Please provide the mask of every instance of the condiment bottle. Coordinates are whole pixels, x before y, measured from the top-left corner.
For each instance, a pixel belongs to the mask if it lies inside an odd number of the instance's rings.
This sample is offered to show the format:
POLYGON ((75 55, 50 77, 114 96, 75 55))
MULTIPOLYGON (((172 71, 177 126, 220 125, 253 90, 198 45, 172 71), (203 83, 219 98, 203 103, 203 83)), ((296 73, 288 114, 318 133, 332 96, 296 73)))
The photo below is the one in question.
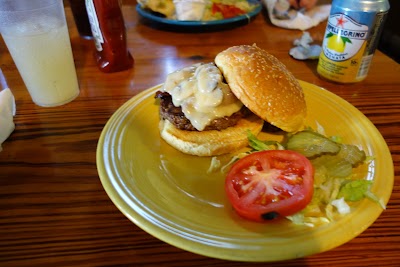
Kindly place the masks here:
POLYGON ((127 48, 126 31, 122 12, 121 8, 121 4, 119 0, 86 0, 86 7, 90 22, 96 48, 95 56, 97 64, 101 71, 108 73, 126 70, 132 68, 134 60, 127 48))
POLYGON ((92 33, 86 9, 85 0, 69 0, 70 5, 74 19, 77 28, 80 36, 85 39, 92 39, 92 33))

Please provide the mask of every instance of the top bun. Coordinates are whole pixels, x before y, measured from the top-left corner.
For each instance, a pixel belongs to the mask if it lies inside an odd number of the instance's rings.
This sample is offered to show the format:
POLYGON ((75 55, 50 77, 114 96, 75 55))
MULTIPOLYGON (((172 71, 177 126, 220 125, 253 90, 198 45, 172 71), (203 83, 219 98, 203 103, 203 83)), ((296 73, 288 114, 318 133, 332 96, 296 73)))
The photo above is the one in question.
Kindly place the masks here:
POLYGON ((243 104, 259 117, 273 125, 287 132, 294 132, 299 131, 303 127, 306 114, 306 105, 302 89, 298 81, 278 59, 254 45, 242 45, 228 48, 217 55, 215 59, 215 63, 221 71, 232 91, 243 104))

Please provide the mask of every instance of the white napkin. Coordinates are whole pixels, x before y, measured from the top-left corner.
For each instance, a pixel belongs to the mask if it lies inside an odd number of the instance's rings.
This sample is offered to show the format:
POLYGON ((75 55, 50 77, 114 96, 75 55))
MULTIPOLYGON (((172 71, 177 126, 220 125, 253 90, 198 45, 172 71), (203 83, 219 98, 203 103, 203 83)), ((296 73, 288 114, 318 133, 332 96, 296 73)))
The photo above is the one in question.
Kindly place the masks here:
POLYGON ((293 29, 306 30, 317 25, 322 21, 328 18, 330 13, 331 5, 318 5, 311 9, 306 11, 304 14, 297 12, 297 16, 292 19, 288 20, 282 20, 276 19, 274 15, 272 14, 274 6, 277 0, 263 0, 264 4, 267 8, 269 17, 272 23, 273 24, 280 27, 289 29, 293 29))
POLYGON ((0 92, 0 151, 1 153, 2 149, 1 145, 9 136, 14 130, 15 129, 15 125, 13 121, 13 116, 15 116, 16 110, 15 100, 13 95, 10 89, 8 88, 1 90, 0 92))
POLYGON ((206 7, 208 3, 208 0, 173 0, 174 6, 175 4, 176 15, 178 20, 187 21, 200 21, 203 17, 206 7))
POLYGON ((321 52, 322 48, 320 45, 316 44, 312 44, 313 40, 309 32, 303 32, 303 34, 300 39, 295 39, 293 43, 294 47, 290 49, 289 54, 296 59, 301 60, 314 59, 318 59, 321 52))

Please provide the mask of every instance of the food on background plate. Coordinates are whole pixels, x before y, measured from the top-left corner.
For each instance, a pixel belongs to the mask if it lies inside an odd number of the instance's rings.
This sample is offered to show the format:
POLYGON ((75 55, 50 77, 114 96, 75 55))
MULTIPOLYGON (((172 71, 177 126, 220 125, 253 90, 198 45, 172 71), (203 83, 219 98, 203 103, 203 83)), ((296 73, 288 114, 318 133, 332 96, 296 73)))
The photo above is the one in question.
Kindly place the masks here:
POLYGON ((296 79, 278 59, 254 45, 242 45, 228 48, 217 55, 214 63, 199 63, 182 69, 169 74, 161 90, 156 93, 156 98, 160 98, 160 133, 162 138, 173 147, 185 153, 200 156, 211 156, 234 152, 248 145, 247 132, 249 131, 256 136, 261 131, 265 121, 287 132, 295 132, 301 130, 306 116, 306 106, 303 91, 296 79))
POLYGON ((252 11, 257 5, 255 1, 250 2, 246 0, 213 0, 209 2, 208 8, 206 8, 203 20, 207 21, 225 19, 232 18, 238 16, 243 15, 252 11))
POLYGON ((256 1, 240 0, 138 0, 138 2, 143 8, 159 14, 167 19, 193 21, 210 21, 230 18, 242 15, 250 12, 260 4, 256 1))
POLYGON ((141 6, 141 7, 162 15, 168 18, 171 18, 175 16, 175 7, 172 0, 139 0, 137 1, 141 6))

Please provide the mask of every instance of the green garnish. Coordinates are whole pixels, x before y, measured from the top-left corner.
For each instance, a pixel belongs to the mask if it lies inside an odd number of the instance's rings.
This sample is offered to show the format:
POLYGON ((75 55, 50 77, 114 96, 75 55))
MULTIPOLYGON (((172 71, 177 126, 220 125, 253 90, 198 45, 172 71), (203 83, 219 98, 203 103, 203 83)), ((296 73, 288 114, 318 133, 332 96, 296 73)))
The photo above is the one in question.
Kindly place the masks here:
POLYGON ((344 197, 345 200, 354 202, 357 201, 362 200, 365 196, 373 182, 368 180, 364 180, 360 179, 361 180, 353 180, 345 183, 340 189, 338 196, 338 198, 344 197))
POLYGON ((272 150, 276 150, 274 149, 281 150, 285 149, 279 142, 275 141, 267 140, 268 141, 263 141, 257 138, 252 132, 248 131, 247 134, 248 140, 250 147, 254 149, 255 151, 272 150))

